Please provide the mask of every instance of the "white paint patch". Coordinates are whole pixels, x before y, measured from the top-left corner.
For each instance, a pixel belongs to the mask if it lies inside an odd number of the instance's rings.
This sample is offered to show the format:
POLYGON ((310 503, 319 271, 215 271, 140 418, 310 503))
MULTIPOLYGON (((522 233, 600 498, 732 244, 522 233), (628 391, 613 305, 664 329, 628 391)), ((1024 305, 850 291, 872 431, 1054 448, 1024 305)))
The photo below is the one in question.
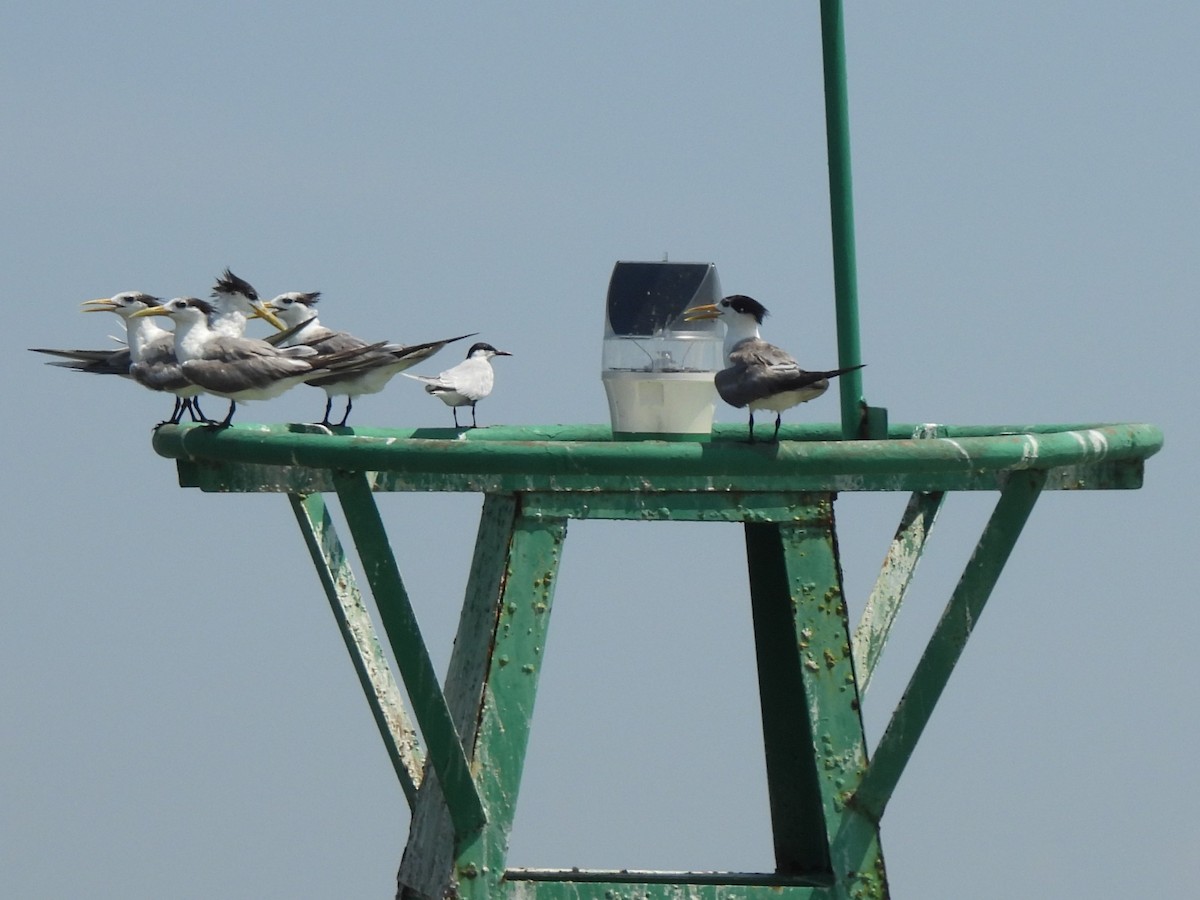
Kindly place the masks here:
POLYGON ((1093 453, 1100 458, 1107 456, 1108 450, 1108 445, 1106 436, 1101 432, 1092 428, 1087 433, 1093 453))
POLYGON ((970 453, 963 448, 959 442, 954 439, 948 438, 942 438, 940 439, 950 444, 956 448, 965 460, 969 462, 972 460, 970 453))
POLYGON ((1090 429, 1085 432, 1074 431, 1068 432, 1078 442, 1086 455, 1092 458, 1105 458, 1108 453, 1108 444, 1106 436, 1101 432, 1095 429, 1090 429))
POLYGON ((1027 466, 1032 465, 1038 459, 1039 451, 1039 444, 1035 435, 1027 433, 1023 444, 1021 462, 1027 466))

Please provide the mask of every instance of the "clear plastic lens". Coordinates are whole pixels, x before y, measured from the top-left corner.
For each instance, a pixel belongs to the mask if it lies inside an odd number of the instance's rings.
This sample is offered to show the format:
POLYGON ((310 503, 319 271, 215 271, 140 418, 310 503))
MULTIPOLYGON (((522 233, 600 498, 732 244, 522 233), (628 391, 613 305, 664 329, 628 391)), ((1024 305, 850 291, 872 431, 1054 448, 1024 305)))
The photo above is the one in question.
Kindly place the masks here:
POLYGON ((722 337, 714 333, 681 335, 667 332, 658 337, 610 336, 603 341, 602 369, 606 371, 650 372, 714 372, 721 368, 722 337))

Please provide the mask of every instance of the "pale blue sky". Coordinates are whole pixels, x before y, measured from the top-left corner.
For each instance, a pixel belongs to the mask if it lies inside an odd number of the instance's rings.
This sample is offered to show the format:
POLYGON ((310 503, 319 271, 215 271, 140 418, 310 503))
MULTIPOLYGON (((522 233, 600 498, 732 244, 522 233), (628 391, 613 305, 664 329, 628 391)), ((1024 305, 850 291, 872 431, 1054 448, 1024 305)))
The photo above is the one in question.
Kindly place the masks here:
MULTIPOLYGON (((498 361, 497 392, 478 408, 481 423, 602 422, 608 415, 598 373, 604 289, 615 259, 715 261, 726 291, 753 294, 772 311, 765 333, 815 368, 835 363, 818 13, 814 3, 396 4, 44 3, 0 12, 2 267, 10 324, 3 336, 7 588, 0 642, 0 895, 33 898, 390 897, 407 827, 407 809, 284 499, 204 495, 177 487, 173 466, 150 449, 150 429, 170 405, 134 385, 47 369, 26 346, 103 346, 117 320, 77 314, 80 301, 125 290, 204 295, 226 265, 264 293, 320 289, 325 323, 377 339, 415 341, 472 331, 515 355, 498 361)), ((895 898, 1182 897, 1200 878, 1194 570, 1198 493, 1194 468, 1200 188, 1196 3, 852 3, 846 13, 865 392, 897 422, 995 423, 1148 421, 1168 436, 1141 492, 1047 495, 1039 504, 884 818, 883 845, 895 898)), ((511 855, 515 865, 763 869, 772 866, 741 538, 734 526, 571 524, 511 855)), ((381 502, 438 669, 447 661, 480 503, 475 495, 397 495, 381 502)), ((985 519, 991 497, 953 497, 865 709, 876 739, 985 519)), ((849 595, 861 606, 905 498, 845 495, 837 505, 849 595)), ((357 405, 352 424, 445 425, 450 414, 409 382, 357 405)), ((239 422, 312 421, 324 396, 300 390, 239 412, 239 422)), ((789 421, 836 419, 833 395, 789 415, 789 421)))

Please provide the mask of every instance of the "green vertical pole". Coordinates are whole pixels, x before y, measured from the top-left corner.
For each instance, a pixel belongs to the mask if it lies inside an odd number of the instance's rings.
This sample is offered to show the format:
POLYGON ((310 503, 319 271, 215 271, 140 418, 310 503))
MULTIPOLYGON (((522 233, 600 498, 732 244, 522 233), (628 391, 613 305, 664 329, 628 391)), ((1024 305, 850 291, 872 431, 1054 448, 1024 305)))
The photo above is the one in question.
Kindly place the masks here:
POLYGON ((501 584, 491 653, 486 671, 471 762, 478 775, 489 814, 488 826, 468 838, 456 860, 457 894, 463 900, 488 900, 502 896, 509 841, 527 751, 535 699, 545 657, 545 645, 567 519, 533 519, 518 515, 515 521, 501 584))
POLYGON ((747 523, 745 532, 768 786, 777 873, 795 875, 815 875, 832 872, 819 777, 813 749, 816 744, 808 712, 810 702, 803 689, 803 655, 795 621, 799 613, 798 604, 793 606, 780 529, 776 524, 747 523))
POLYGON ((471 570, 444 691, 454 722, 470 751, 470 763, 487 809, 487 822, 481 830, 462 830, 451 825, 445 806, 436 794, 438 775, 428 776, 422 786, 398 879, 398 897, 453 897, 480 900, 505 896, 504 874, 509 839, 524 762, 534 702, 544 657, 544 649, 561 549, 568 521, 564 518, 523 516, 515 496, 488 494, 485 499, 471 570))
MULTIPOLYGON (((853 366, 861 363, 851 170, 843 11, 841 0, 822 0, 821 13, 828 162, 839 366, 853 366)), ((845 439, 858 437, 862 429, 864 401, 861 370, 856 370, 839 377, 842 431, 845 439)))
POLYGON ((888 895, 876 823, 846 803, 866 768, 866 744, 853 668, 849 625, 834 529, 832 496, 807 495, 797 498, 789 524, 746 523, 745 531, 772 825, 778 874, 819 878, 826 874, 834 884, 825 892, 812 894, 829 900, 881 900, 888 895))

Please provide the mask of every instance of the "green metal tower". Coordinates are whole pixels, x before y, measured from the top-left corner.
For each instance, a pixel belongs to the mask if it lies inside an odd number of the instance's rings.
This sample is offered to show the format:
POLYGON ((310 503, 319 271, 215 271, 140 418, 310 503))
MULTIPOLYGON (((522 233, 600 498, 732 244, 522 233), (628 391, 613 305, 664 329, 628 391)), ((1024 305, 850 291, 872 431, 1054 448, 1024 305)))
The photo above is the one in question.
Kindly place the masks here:
MULTIPOLYGON (((743 428, 716 426, 711 442, 615 441, 608 426, 496 427, 471 431, 342 429, 336 435, 312 426, 161 426, 153 439, 157 453, 177 461, 181 485, 216 492, 273 492, 287 494, 410 808, 413 823, 398 875, 398 897, 536 900, 757 900, 843 900, 888 897, 879 825, 889 799, 1036 500, 1043 490, 1135 489, 1142 485, 1144 461, 1162 446, 1160 430, 1140 424, 962 427, 887 424, 885 412, 863 402, 861 374, 843 376, 840 425, 784 426, 778 444, 745 445, 743 428), (574 519, 743 523, 776 867, 763 873, 513 869, 507 855, 568 522, 574 519), (449 491, 482 493, 482 513, 457 635, 444 681, 434 670, 373 495, 392 491, 449 491), (859 707, 939 510, 950 491, 995 491, 994 510, 878 744, 869 754, 859 707), (910 497, 860 622, 849 621, 837 544, 833 501, 847 491, 901 491, 910 497), (326 507, 326 495, 337 495, 396 665, 393 675, 326 507)), ((840 366, 859 362, 841 12, 837 0, 822 2, 840 366)))
POLYGON ((880 898, 887 896, 879 839, 879 819, 1031 509, 1042 490, 1129 489, 1141 486, 1144 460, 1162 446, 1159 430, 1144 424, 974 428, 892 426, 885 440, 844 441, 835 426, 785 426, 779 445, 746 445, 744 428, 718 427, 711 443, 614 442, 607 425, 410 431, 357 429, 351 434, 305 433, 304 426, 243 426, 216 431, 200 426, 160 427, 153 442, 159 453, 177 460, 182 485, 204 490, 287 493, 412 811, 412 828, 400 872, 403 897, 528 898, 880 898), (571 519, 744 522, 776 868, 768 873, 557 871, 508 869, 506 858, 567 526, 571 519), (452 658, 443 685, 434 671, 372 494, 389 491, 471 491, 484 495, 478 535, 452 658), (881 739, 868 760, 859 707, 939 508, 950 491, 998 491, 994 511, 881 739), (861 621, 853 628, 844 600, 834 521, 834 498, 844 491, 904 491, 911 496, 861 621), (410 716, 384 657, 325 506, 326 493, 338 496, 412 708, 410 716))

